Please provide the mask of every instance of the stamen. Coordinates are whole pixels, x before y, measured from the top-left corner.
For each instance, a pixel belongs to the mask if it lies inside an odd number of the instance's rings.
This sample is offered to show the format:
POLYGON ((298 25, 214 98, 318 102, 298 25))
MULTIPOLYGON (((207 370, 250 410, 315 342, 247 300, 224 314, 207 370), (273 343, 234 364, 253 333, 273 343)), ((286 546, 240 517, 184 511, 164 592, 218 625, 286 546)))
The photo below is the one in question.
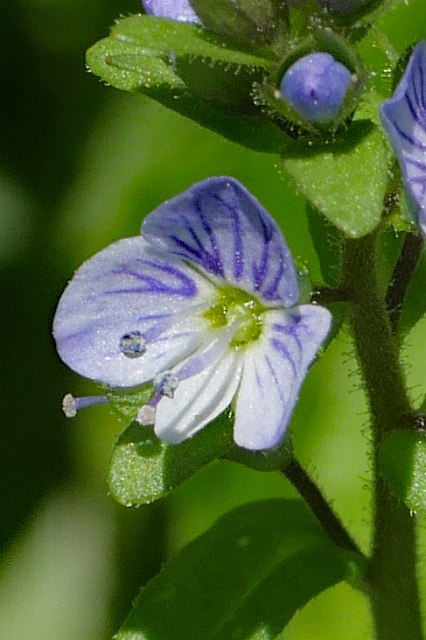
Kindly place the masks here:
POLYGON ((89 396, 79 397, 75 398, 72 394, 66 394, 64 398, 63 397, 62 408, 64 413, 67 418, 72 418, 76 416, 78 411, 91 406, 95 406, 101 404, 108 404, 108 399, 104 396, 89 396))
POLYGON ((171 372, 166 372, 161 374, 155 378, 155 384, 159 393, 163 396, 170 398, 174 398, 174 393, 178 386, 179 382, 179 378, 171 372))
POLYGON ((124 356, 132 359, 137 358, 143 356, 147 349, 146 344, 145 336, 140 332, 136 330, 123 335, 120 339, 119 343, 119 347, 124 356))
POLYGON ((138 409, 136 417, 136 421, 143 426, 148 426, 154 424, 155 420, 155 416, 156 410, 154 406, 148 404, 144 405, 138 409))

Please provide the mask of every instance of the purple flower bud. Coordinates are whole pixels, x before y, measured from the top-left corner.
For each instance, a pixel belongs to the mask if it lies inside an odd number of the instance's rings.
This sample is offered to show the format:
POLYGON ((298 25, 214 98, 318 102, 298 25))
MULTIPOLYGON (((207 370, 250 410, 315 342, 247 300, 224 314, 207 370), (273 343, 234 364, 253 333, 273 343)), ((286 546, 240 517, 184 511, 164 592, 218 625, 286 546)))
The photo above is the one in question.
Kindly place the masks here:
POLYGON ((332 121, 337 117, 351 82, 351 72, 342 64, 334 59, 329 53, 321 52, 314 52, 299 59, 286 71, 281 83, 281 93, 300 117, 309 122, 325 123, 332 121))
POLYGON ((190 4, 189 0, 142 0, 142 4, 146 13, 159 17, 166 18, 173 20, 199 23, 200 21, 190 4))

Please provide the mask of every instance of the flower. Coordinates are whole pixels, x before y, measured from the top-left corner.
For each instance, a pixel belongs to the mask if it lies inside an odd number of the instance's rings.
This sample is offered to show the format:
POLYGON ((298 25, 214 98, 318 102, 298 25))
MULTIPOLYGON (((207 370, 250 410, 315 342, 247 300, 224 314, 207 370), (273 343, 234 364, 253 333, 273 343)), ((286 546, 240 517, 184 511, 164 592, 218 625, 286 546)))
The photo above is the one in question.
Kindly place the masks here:
POLYGON ((198 17, 192 8, 189 0, 142 0, 142 4, 146 13, 159 17, 167 18, 178 21, 182 21, 199 23, 200 21, 198 17))
POLYGON ((287 69, 282 80, 280 89, 282 94, 299 116, 308 122, 323 123, 332 121, 337 117, 351 82, 351 72, 342 64, 333 58, 329 53, 321 52, 314 52, 300 58, 287 69))
POLYGON ((426 43, 422 41, 416 45, 403 75, 392 97, 381 105, 380 112, 383 125, 388 135, 399 162, 402 175, 408 195, 409 204, 414 213, 422 233, 426 236, 426 43))
MULTIPOLYGON (((299 292, 294 264, 277 224, 250 193, 235 179, 217 176, 201 182, 157 208, 143 222, 141 236, 119 240, 92 257, 79 268, 60 299, 54 322, 54 335, 59 353, 64 362, 79 374, 112 387, 136 387, 152 381, 153 389, 151 401, 139 408, 137 418, 142 425, 154 422, 154 431, 159 438, 170 443, 178 443, 190 437, 232 405, 235 411, 234 440, 239 446, 254 450, 274 448, 283 436, 307 370, 329 330, 331 317, 327 309, 311 304, 298 305, 299 292)), ((66 401, 75 414, 82 400, 66 401)))

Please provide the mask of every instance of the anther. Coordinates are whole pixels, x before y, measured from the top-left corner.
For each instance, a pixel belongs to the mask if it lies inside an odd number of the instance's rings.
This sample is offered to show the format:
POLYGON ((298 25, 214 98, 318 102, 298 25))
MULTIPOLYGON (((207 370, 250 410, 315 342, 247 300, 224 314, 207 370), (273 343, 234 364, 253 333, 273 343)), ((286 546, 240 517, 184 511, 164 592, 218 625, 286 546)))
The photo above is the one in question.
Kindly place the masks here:
POLYGON ((174 393, 178 386, 179 380, 177 376, 170 372, 166 372, 157 376, 155 380, 155 384, 159 393, 163 396, 170 398, 174 398, 174 393))

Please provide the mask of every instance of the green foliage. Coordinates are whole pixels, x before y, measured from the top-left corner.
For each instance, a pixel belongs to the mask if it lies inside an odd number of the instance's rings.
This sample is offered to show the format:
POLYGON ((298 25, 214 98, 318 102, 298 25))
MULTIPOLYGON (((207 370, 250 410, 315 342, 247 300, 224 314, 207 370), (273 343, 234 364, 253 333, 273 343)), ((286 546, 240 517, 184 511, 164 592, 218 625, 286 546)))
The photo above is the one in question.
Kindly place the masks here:
POLYGON ((279 500, 267 500, 244 505, 225 515, 210 529, 177 554, 142 591, 136 601, 133 610, 116 636, 116 640, 174 640, 181 637, 187 640, 271 640, 278 635, 300 607, 323 590, 343 580, 360 573, 361 566, 355 556, 331 544, 308 510, 299 501, 279 500))
POLYGON ((359 238, 373 231, 380 222, 387 182, 387 165, 388 153, 380 131, 370 121, 357 121, 337 140, 329 144, 298 141, 288 145, 282 159, 282 166, 287 174, 294 180, 295 185, 322 214, 346 236, 352 238, 359 238))
POLYGON ((407 297, 404 304, 401 316, 400 326, 402 333, 407 333, 423 316, 426 310, 426 298, 424 288, 424 284, 426 280, 426 253, 422 252, 419 262, 410 282, 407 293, 407 297))
POLYGON ((200 468, 218 457, 225 455, 232 447, 232 435, 230 419, 223 415, 193 437, 179 445, 169 445, 158 440, 151 429, 134 422, 121 435, 114 449, 110 466, 109 487, 112 497, 124 506, 137 506, 152 502, 162 497, 178 486, 200 468))
POLYGON ((426 433, 409 430, 396 430, 388 436, 381 446, 379 453, 379 463, 382 474, 396 496, 406 504, 409 509, 422 515, 426 515, 426 433))
POLYGON ((240 42, 253 48, 253 47, 265 45, 270 42, 284 37, 288 29, 288 8, 281 0, 217 0, 213 2, 209 0, 192 0, 192 5, 205 26, 233 41, 240 42))
POLYGON ((321 273, 324 283, 330 286, 336 286, 340 283, 341 275, 341 269, 343 238, 337 227, 332 224, 316 209, 308 203, 306 209, 309 227, 320 264, 321 273))
POLYGON ((250 148, 278 153, 287 140, 287 136, 262 113, 250 113, 252 106, 250 99, 251 83, 269 68, 272 60, 232 48, 211 32, 191 24, 160 20, 144 15, 136 15, 118 21, 111 30, 110 36, 102 40, 87 51, 87 65, 92 72, 113 87, 127 91, 144 93, 170 108, 221 134, 250 148), (250 105, 249 113, 233 113, 246 106, 250 105))

